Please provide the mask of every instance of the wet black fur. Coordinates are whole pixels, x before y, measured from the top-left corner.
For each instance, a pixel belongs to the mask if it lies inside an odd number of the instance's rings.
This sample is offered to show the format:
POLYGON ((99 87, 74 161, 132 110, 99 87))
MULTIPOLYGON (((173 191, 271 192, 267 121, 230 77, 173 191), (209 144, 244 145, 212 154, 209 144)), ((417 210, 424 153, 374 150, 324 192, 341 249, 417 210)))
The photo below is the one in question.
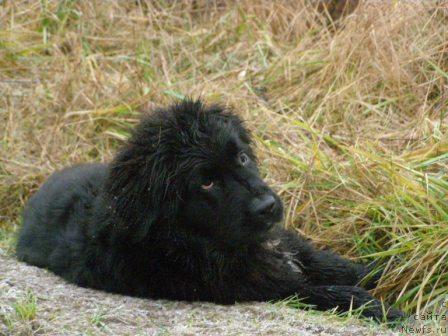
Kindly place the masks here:
MULTIPOLYGON (((89 164, 72 167, 53 174, 27 204, 17 247, 17 256, 28 263, 46 268, 76 284, 108 291, 144 297, 194 301, 199 300, 228 304, 240 301, 261 301, 281 299, 295 295, 323 310, 337 307, 342 311, 368 304, 363 315, 379 319, 384 318, 381 303, 358 285, 371 268, 342 258, 330 252, 316 249, 302 237, 273 223, 282 221, 282 206, 278 196, 260 179, 248 132, 236 115, 218 106, 204 106, 201 102, 187 100, 167 108, 156 110, 142 119, 129 140, 110 164, 89 164), (275 206, 266 218, 255 218, 248 210, 252 201, 261 195, 272 195, 275 199, 275 206), (248 164, 242 165, 241 152, 249 158, 248 164), (214 183, 212 188, 205 190, 200 186, 214 183)), ((387 316, 391 319, 401 317, 400 311, 390 309, 387 316)), ((378 277, 378 273, 365 287, 373 288, 378 277)))

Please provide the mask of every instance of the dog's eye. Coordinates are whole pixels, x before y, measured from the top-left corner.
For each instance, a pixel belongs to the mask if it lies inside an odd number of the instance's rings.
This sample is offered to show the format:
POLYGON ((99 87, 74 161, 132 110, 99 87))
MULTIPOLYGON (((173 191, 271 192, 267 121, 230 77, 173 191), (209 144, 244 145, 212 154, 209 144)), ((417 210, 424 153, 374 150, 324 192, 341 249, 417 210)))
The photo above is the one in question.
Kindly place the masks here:
POLYGON ((248 164, 250 159, 249 160, 249 156, 245 153, 244 152, 240 153, 240 154, 238 158, 239 162, 242 166, 244 166, 248 164))
POLYGON ((209 183, 201 185, 201 188, 204 190, 210 190, 212 187, 213 189, 214 183, 215 182, 211 181, 209 183))

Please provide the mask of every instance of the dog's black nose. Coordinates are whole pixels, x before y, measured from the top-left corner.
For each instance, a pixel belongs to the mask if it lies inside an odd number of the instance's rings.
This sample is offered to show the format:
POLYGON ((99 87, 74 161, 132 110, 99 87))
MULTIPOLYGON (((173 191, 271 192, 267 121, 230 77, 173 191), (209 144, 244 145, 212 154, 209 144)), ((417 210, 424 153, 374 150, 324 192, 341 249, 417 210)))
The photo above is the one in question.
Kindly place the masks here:
POLYGON ((250 209, 251 213, 256 216, 259 217, 266 217, 271 216, 274 211, 276 203, 276 202, 275 198, 271 195, 270 194, 266 194, 261 196, 254 199, 251 204, 250 209))

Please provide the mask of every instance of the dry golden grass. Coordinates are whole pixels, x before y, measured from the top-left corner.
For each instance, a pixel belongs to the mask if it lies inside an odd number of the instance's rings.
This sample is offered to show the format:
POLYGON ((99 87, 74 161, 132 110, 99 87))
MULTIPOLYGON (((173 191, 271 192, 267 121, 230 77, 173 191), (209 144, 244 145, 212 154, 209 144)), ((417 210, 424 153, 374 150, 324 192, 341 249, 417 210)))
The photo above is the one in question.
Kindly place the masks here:
POLYGON ((286 204, 286 224, 305 234, 322 246, 327 246, 354 258, 380 259, 389 270, 376 294, 395 300, 406 310, 428 309, 446 294, 448 285, 448 256, 447 155, 448 6, 439 1, 361 1, 355 11, 334 22, 329 11, 318 11, 314 1, 271 1, 265 0, 223 1, 87 1, 6 1, 0 2, 0 205, 2 234, 5 238, 19 223, 19 213, 26 199, 52 171, 77 162, 108 160, 127 134, 127 130, 137 119, 138 111, 168 103, 182 96, 202 97, 208 102, 220 102, 234 107, 246 120, 255 135, 264 174, 280 193, 286 204))

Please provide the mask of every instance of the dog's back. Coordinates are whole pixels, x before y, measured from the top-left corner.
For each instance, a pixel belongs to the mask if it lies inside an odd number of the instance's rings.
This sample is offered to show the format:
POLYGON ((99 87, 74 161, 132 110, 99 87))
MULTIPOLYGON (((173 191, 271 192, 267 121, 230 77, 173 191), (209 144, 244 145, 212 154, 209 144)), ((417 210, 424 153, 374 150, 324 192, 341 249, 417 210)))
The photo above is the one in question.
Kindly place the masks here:
POLYGON ((60 274, 64 274, 82 250, 84 245, 84 225, 91 215, 92 206, 97 195, 100 191, 106 175, 106 166, 101 164, 91 164, 71 167, 58 172, 54 173, 30 199, 23 213, 23 227, 19 235, 17 247, 17 255, 19 259, 34 265, 47 268, 60 274))

